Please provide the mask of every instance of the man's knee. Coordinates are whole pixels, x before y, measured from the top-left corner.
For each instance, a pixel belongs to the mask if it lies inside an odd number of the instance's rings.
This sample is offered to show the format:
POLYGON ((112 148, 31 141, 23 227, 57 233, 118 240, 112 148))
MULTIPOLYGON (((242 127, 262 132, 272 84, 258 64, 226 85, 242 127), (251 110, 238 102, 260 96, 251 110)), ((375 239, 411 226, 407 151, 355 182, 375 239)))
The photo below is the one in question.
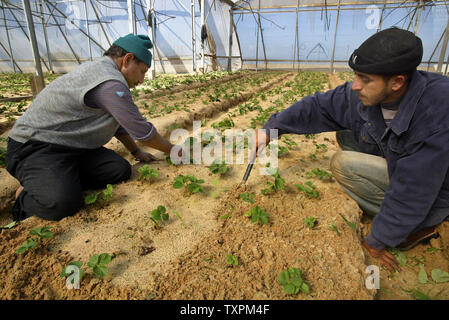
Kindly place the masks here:
POLYGON ((80 210, 83 205, 84 201, 82 195, 81 190, 64 190, 59 190, 51 194, 48 194, 36 197, 35 200, 41 205, 32 212, 32 214, 46 220, 58 221, 66 217, 71 216, 80 210))
POLYGON ((113 177, 112 181, 109 183, 117 183, 129 180, 131 176, 132 170, 130 163, 125 159, 121 158, 123 159, 118 159, 114 164, 113 177))

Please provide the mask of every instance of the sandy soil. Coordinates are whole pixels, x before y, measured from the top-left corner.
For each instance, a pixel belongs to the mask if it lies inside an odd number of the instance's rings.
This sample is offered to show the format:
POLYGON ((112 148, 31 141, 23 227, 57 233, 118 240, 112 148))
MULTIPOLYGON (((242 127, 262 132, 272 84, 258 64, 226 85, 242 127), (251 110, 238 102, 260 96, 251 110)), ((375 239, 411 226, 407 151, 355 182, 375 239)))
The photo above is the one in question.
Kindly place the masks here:
MULTIPOLYGON (((412 299, 411 295, 403 290, 418 289, 433 298, 447 299, 449 286, 445 283, 419 284, 418 279, 419 264, 423 263, 430 280, 430 270, 437 268, 448 271, 447 243, 449 223, 444 223, 439 228, 441 237, 407 252, 408 262, 401 272, 392 274, 381 268, 381 290, 368 290, 365 285, 365 267, 376 263, 362 248, 360 241, 369 231, 371 221, 363 216, 355 202, 346 195, 335 181, 324 181, 308 177, 306 173, 315 168, 329 170, 329 161, 333 153, 338 150, 334 133, 323 133, 310 138, 300 135, 288 135, 297 145, 289 148, 289 154, 279 160, 279 174, 285 181, 285 190, 263 196, 260 191, 274 178, 258 174, 262 164, 256 164, 246 184, 239 186, 247 165, 231 165, 225 175, 219 177, 212 174, 206 165, 169 165, 159 151, 154 154, 163 160, 151 163, 150 167, 158 170, 160 176, 150 183, 139 180, 138 168, 143 164, 135 161, 118 141, 113 139, 107 146, 126 158, 134 167, 130 181, 114 186, 114 197, 107 203, 100 201, 58 222, 51 222, 32 217, 12 228, 0 230, 0 299, 412 299), (295 266, 303 271, 303 278, 310 288, 309 294, 286 295, 277 279, 280 271, 295 266), (70 261, 82 261, 86 271, 79 290, 67 290, 64 279, 59 277, 61 271, 70 261), (14 252, 29 237, 28 233, 32 228, 50 226, 55 235, 50 239, 45 239, 35 248, 20 256, 14 252), (192 174, 204 180, 204 193, 189 195, 184 189, 173 189, 173 178, 180 174, 192 174), (96 278, 87 264, 92 254, 110 253, 114 258, 108 266, 109 272, 105 279, 96 278), (257 204, 269 214, 269 222, 264 225, 252 223, 244 214, 257 204), (165 206, 171 218, 162 227, 156 228, 149 213, 159 205, 165 206), (307 181, 313 182, 321 196, 316 199, 309 199, 294 186, 307 181), (242 192, 255 193, 255 204, 244 203, 239 197, 242 192), (238 260, 238 266, 231 266, 226 263, 227 254, 234 254, 238 260), (303 220, 310 216, 316 217, 317 223, 313 228, 307 227, 303 220), (351 229, 340 216, 339 212, 356 225, 356 230, 351 229), (326 144, 327 150, 318 152, 315 144, 326 144), (340 235, 328 228, 331 223, 339 230, 340 235), (428 251, 431 246, 442 250, 428 251), (316 155, 315 161, 310 158, 311 152, 316 155)), ((207 119, 207 128, 231 114, 236 128, 247 129, 257 110, 239 116, 238 105, 253 98, 260 91, 267 92, 267 100, 259 103, 264 109, 272 105, 275 100, 283 97, 283 93, 295 76, 292 72, 271 74, 259 87, 246 86, 241 82, 239 94, 234 98, 204 105, 200 101, 189 106, 190 112, 178 111, 151 120, 162 134, 168 134, 170 125, 175 123, 190 130, 194 119, 207 119)), ((0 226, 12 222, 9 212, 18 183, 0 167, 0 226)), ((328 81, 332 88, 343 80, 332 75, 328 81)), ((175 101, 183 101, 181 94, 175 94, 175 101)))

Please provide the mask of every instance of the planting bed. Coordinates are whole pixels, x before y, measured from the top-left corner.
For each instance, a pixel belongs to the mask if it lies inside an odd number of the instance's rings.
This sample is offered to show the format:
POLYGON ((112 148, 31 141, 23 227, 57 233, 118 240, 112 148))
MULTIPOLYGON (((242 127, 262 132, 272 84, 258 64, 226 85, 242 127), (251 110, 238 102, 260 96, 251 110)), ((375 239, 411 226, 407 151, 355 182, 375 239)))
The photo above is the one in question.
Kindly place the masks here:
MULTIPOLYGON (((113 197, 106 202, 100 193, 96 202, 87 206, 75 215, 54 223, 32 217, 11 228, 0 230, 0 299, 374 299, 449 298, 449 285, 432 281, 431 271, 438 268, 448 272, 448 223, 438 227, 441 237, 406 253, 406 263, 401 272, 392 274, 380 268, 380 290, 368 290, 365 285, 365 267, 376 262, 362 248, 360 241, 369 231, 371 220, 364 217, 355 202, 347 196, 329 175, 329 159, 338 148, 334 132, 315 135, 288 135, 279 139, 279 178, 258 174, 264 164, 256 163, 246 184, 239 185, 247 164, 230 164, 222 175, 212 173, 212 166, 201 164, 172 166, 165 159, 165 154, 152 150, 160 160, 148 164, 159 173, 147 180, 141 176, 143 164, 135 161, 118 141, 113 139, 107 146, 125 157, 134 166, 131 181, 113 186, 113 197), (278 281, 279 273, 290 268, 302 269, 302 279, 308 288, 289 295, 278 281), (68 290, 60 273, 71 261, 82 261, 85 273, 78 290, 68 290), (16 250, 30 237, 30 229, 49 226, 54 234, 51 238, 41 240, 38 245, 22 254, 16 254, 16 250), (109 273, 101 280, 87 264, 92 255, 106 253, 114 257, 108 265, 109 273), (180 181, 180 176, 192 175, 201 180, 190 191, 180 183, 174 187, 175 178, 180 181), (427 271, 429 284, 420 283, 418 276, 421 266, 427 271), (157 219, 163 211, 157 211, 158 206, 164 206, 169 220, 157 219), (265 218, 253 223, 262 210, 269 215, 265 218), (279 189, 266 192, 269 182, 279 189), (253 208, 253 217, 247 214, 253 208)), ((219 130, 260 128, 270 115, 286 107, 303 96, 335 86, 351 78, 348 74, 327 75, 322 73, 254 72, 241 72, 233 74, 218 73, 208 78, 188 78, 182 81, 171 80, 148 83, 132 92, 141 111, 167 138, 175 128, 185 128, 191 132, 194 119, 201 121, 203 132, 214 127, 219 130)), ((9 212, 18 183, 0 165, 0 227, 12 222, 9 212)))

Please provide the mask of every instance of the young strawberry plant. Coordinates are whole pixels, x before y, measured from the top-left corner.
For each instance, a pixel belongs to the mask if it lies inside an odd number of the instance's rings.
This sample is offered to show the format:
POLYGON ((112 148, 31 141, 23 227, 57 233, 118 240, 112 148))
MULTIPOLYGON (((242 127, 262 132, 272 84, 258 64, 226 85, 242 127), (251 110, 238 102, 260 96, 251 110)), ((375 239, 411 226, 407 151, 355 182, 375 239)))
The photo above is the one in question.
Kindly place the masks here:
POLYGON ((288 270, 282 270, 278 277, 278 282, 283 288, 286 293, 292 295, 296 294, 300 291, 304 293, 309 293, 309 286, 303 281, 302 276, 302 270, 295 268, 288 268, 288 270))
POLYGON ((334 180, 332 174, 324 170, 317 168, 307 172, 306 171, 306 176, 310 178, 315 177, 321 180, 328 181, 334 180))
POLYGON ((229 254, 226 257, 226 263, 229 265, 234 266, 234 267, 238 265, 238 259, 235 255, 229 254))
POLYGON ((166 211, 166 208, 164 207, 165 206, 159 205, 156 209, 152 210, 150 214, 151 215, 150 219, 154 222, 156 226, 160 227, 163 221, 168 221, 169 219, 169 215, 166 211))
POLYGON ((213 174, 224 175, 227 171, 228 169, 225 163, 226 162, 221 162, 217 160, 215 160, 211 165, 209 169, 213 174))
POLYGON ((185 176, 181 174, 174 178, 174 181, 173 186, 175 189, 179 189, 185 186, 190 194, 201 192, 204 192, 204 188, 200 185, 204 183, 204 181, 205 180, 196 178, 194 175, 187 175, 185 176))
POLYGON ((113 187, 111 184, 107 184, 107 188, 101 192, 94 192, 90 194, 85 197, 85 204, 88 205, 95 203, 98 199, 98 197, 101 193, 102 195, 102 199, 106 204, 113 196, 113 187))
POLYGON ((246 213, 245 214, 246 217, 251 217, 252 224, 253 223, 261 222, 259 223, 264 224, 268 223, 269 217, 268 213, 258 206, 252 208, 246 213))
POLYGON ((309 228, 313 228, 315 226, 316 222, 317 222, 315 217, 310 216, 305 219, 304 218, 304 222, 309 228))
POLYGON ((28 233, 32 236, 36 236, 37 237, 32 237, 27 239, 16 251, 16 254, 22 254, 26 252, 26 251, 35 247, 44 239, 49 239, 53 237, 53 233, 49 227, 39 227, 34 229, 33 229, 28 233))
POLYGON ((319 191, 316 190, 316 186, 314 186, 312 182, 306 182, 303 184, 295 184, 296 188, 297 186, 298 191, 303 192, 305 193, 307 198, 318 198, 319 196, 319 191))
POLYGON ((155 169, 150 168, 148 164, 145 164, 145 165, 139 168, 138 170, 139 174, 140 174, 138 179, 141 180, 145 180, 151 182, 151 180, 152 180, 158 177, 158 171, 155 169))
POLYGON ((244 201, 249 203, 254 204, 255 200, 255 195, 251 193, 242 193, 241 195, 240 193, 240 198, 244 201))
POLYGON ((261 190, 261 193, 265 195, 269 194, 269 193, 278 191, 283 190, 281 191, 285 190, 285 181, 284 179, 280 177, 278 170, 277 168, 276 171, 271 175, 275 178, 274 183, 272 182, 267 182, 268 188, 264 189, 261 190))
POLYGON ((101 278, 104 278, 109 272, 107 265, 111 262, 112 258, 109 254, 105 253, 99 255, 98 254, 94 254, 90 259, 88 263, 88 265, 93 271, 95 275, 101 278))
POLYGON ((348 221, 343 214, 339 213, 339 214, 348 226, 355 231, 356 229, 356 225, 352 222, 348 221))

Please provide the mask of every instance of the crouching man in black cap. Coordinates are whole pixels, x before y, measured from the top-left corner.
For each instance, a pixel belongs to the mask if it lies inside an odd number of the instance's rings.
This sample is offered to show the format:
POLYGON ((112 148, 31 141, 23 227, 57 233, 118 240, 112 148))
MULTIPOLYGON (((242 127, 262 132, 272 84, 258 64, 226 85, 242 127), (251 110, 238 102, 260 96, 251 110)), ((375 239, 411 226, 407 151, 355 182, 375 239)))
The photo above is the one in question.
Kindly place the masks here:
POLYGON ((18 221, 34 215, 47 220, 58 220, 76 213, 84 204, 82 190, 103 188, 108 184, 118 183, 129 179, 131 175, 131 167, 128 161, 113 151, 102 146, 115 136, 119 139, 134 157, 141 161, 152 161, 154 157, 138 148, 136 141, 169 154, 174 146, 166 139, 159 135, 155 127, 142 116, 133 101, 130 89, 143 82, 145 75, 151 64, 152 55, 148 49, 152 48, 152 44, 148 36, 129 34, 116 40, 100 59, 82 64, 74 70, 58 78, 40 92, 28 109, 16 122, 9 135, 6 157, 6 167, 9 173, 20 181, 21 187, 17 190, 15 203, 12 211, 14 220, 18 221))
MULTIPOLYGON (((435 226, 442 222, 449 214, 449 79, 437 74, 416 70, 421 61, 423 52, 421 39, 410 32, 394 27, 377 33, 365 41, 349 58, 349 65, 354 70, 355 78, 353 82, 344 84, 330 91, 306 97, 279 113, 272 115, 263 128, 268 129, 278 129, 278 135, 290 133, 310 134, 337 130, 337 140, 342 150, 336 153, 331 160, 332 173, 341 186, 359 205, 365 213, 374 217, 370 233, 362 243, 371 256, 380 259, 381 264, 391 271, 399 268, 397 260, 385 249, 391 247, 407 251, 423 240, 436 236, 435 226)), ((258 135, 256 144, 258 154, 270 139, 267 131, 258 135)))

